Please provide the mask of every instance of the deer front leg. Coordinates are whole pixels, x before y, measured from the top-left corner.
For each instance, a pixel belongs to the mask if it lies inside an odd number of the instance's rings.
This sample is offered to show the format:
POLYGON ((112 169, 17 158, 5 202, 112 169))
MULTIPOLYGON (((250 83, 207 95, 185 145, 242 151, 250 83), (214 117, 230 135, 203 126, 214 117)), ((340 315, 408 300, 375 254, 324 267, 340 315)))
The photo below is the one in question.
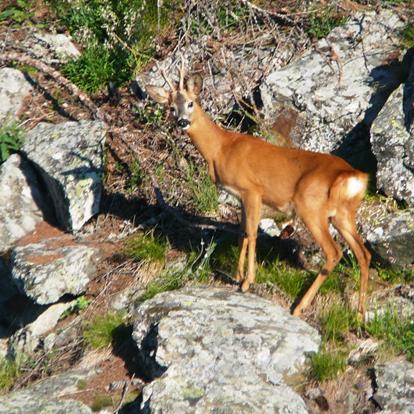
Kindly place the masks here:
POLYGON ((246 234, 245 239, 247 239, 248 261, 247 274, 241 286, 241 291, 246 292, 249 288, 250 284, 255 282, 256 252, 256 245, 258 222, 259 224, 261 209, 261 200, 260 195, 253 193, 248 193, 243 199, 243 204, 245 212, 246 222, 246 234))

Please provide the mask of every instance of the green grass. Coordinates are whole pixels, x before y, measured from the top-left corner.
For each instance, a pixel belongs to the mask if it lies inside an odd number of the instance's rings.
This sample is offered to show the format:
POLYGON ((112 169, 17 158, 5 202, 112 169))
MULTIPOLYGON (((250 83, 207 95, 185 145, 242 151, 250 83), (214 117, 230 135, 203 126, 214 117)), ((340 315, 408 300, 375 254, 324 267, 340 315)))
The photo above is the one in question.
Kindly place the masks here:
POLYGON ((258 283, 269 283, 277 286, 291 298, 294 299, 310 286, 314 277, 309 272, 291 267, 276 259, 271 264, 259 264, 257 268, 256 281, 258 283))
POLYGON ((358 326, 357 315, 356 311, 350 309, 346 306, 342 304, 334 304, 326 311, 322 313, 320 319, 321 325, 324 335, 324 340, 331 341, 345 341, 347 333, 358 326))
POLYGON ((122 249, 122 252, 128 257, 137 261, 144 261, 150 263, 158 263, 163 264, 165 259, 165 255, 169 244, 164 240, 157 236, 153 232, 145 234, 141 233, 135 234, 126 240, 122 249))
POLYGON ((318 39, 321 39, 327 36, 334 28, 342 25, 346 23, 347 18, 336 13, 334 7, 327 7, 325 8, 318 8, 311 11, 308 23, 307 32, 310 37, 318 39))
POLYGON ((136 191, 139 186, 143 183, 145 176, 144 172, 139 161, 136 157, 133 157, 132 163, 129 166, 130 172, 127 183, 127 187, 129 192, 132 193, 136 191))
POLYGON ((409 318, 405 318, 398 314, 396 310, 390 308, 382 315, 377 315, 369 322, 365 326, 366 331, 373 337, 379 340, 383 341, 382 346, 383 350, 387 353, 403 354, 412 362, 414 362, 414 322, 409 318))
POLYGON ((82 313, 80 312, 84 311, 88 307, 91 302, 92 301, 83 295, 79 297, 76 300, 75 304, 68 309, 64 312, 62 314, 60 319, 63 319, 70 315, 82 313))
POLYGON ((94 399, 91 408, 93 412, 97 412, 106 407, 112 407, 113 404, 112 399, 109 395, 103 394, 99 394, 94 397, 94 399))
POLYGON ((0 358, 0 394, 9 390, 21 374, 22 370, 22 358, 15 358, 14 360, 2 358, 0 358))
POLYGON ((192 200, 195 207, 199 213, 206 214, 216 213, 218 206, 218 195, 216 187, 209 177, 207 170, 204 166, 197 167, 193 163, 189 163, 189 166, 187 170, 185 179, 187 188, 190 190, 192 200))
POLYGON ((14 123, 6 123, 0 127, 0 165, 13 153, 19 150, 23 142, 23 130, 14 123))
POLYGON ((388 266, 386 267, 377 267, 376 270, 377 270, 379 279, 385 282, 392 284, 402 283, 403 284, 414 283, 414 270, 410 269, 405 269, 399 268, 395 266, 388 266))
POLYGON ((319 382, 323 382, 329 380, 337 378, 340 374, 344 372, 346 367, 346 358, 344 353, 340 351, 334 351, 322 350, 311 357, 310 363, 309 374, 308 372, 310 378, 319 382))
POLYGON ((103 315, 98 315, 91 320, 84 323, 82 336, 86 345, 94 349, 103 349, 112 345, 117 339, 117 335, 125 325, 124 320, 124 313, 108 313, 103 315))
POLYGON ((156 279, 148 284, 143 295, 139 299, 140 302, 150 299, 156 295, 163 292, 179 289, 180 288, 190 281, 205 282, 207 281, 211 273, 210 264, 211 257, 216 247, 216 244, 212 242, 200 251, 196 252, 192 252, 188 255, 187 264, 183 269, 179 269, 177 270, 173 268, 167 269, 156 279))

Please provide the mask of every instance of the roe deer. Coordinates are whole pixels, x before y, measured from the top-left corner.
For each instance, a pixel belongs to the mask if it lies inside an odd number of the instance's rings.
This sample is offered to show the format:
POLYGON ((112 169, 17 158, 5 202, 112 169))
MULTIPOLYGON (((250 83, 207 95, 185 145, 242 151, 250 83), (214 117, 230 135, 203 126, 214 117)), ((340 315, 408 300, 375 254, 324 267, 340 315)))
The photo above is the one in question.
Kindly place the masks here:
POLYGON ((241 289, 244 293, 255 280, 256 244, 257 232, 262 203, 285 213, 294 208, 297 214, 303 221, 326 256, 326 262, 311 286, 294 309, 293 314, 299 317, 305 308, 310 304, 323 282, 342 257, 342 251, 330 235, 328 228, 330 221, 347 242, 357 259, 360 268, 361 278, 358 310, 361 318, 364 319, 368 279, 368 272, 371 256, 357 231, 356 224, 356 211, 365 194, 368 178, 367 174, 353 168, 345 161, 337 156, 298 149, 277 147, 256 137, 224 129, 213 122, 202 109, 197 100, 202 84, 202 79, 198 76, 191 77, 185 83, 184 64, 182 63, 178 85, 173 84, 161 68, 161 72, 170 90, 150 85, 146 86, 147 93, 157 102, 169 106, 180 128, 186 131, 192 142, 208 164, 209 175, 213 182, 238 197, 242 204, 242 217, 243 235, 240 245, 240 253, 236 278, 241 284, 241 289), (248 257, 247 276, 244 276, 246 253, 248 257))

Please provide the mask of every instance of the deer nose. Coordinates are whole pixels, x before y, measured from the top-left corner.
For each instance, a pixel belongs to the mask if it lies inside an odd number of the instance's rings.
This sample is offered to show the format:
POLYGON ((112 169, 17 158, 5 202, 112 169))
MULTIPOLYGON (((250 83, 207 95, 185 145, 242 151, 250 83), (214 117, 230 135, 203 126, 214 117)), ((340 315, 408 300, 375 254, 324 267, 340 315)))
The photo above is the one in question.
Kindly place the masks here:
POLYGON ((188 127, 190 123, 189 120, 182 118, 180 119, 179 119, 177 123, 180 128, 184 128, 188 127))

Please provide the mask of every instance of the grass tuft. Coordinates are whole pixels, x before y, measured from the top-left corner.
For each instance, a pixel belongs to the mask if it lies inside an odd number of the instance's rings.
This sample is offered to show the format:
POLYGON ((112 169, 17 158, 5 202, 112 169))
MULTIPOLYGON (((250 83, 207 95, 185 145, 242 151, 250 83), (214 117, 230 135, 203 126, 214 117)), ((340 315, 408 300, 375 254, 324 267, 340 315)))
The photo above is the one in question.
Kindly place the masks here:
POLYGON ((209 177, 207 170, 204 166, 198 167, 191 163, 189 163, 185 178, 187 187, 190 191, 194 205, 198 212, 204 214, 215 213, 218 209, 218 195, 216 187, 209 177))
POLYGON ((328 7, 323 9, 319 8, 312 11, 310 15, 307 30, 308 35, 313 38, 321 39, 327 36, 334 28, 342 25, 346 23, 347 18, 337 13, 333 7, 328 7))
POLYGON ((334 379, 344 372, 346 367, 346 358, 344 353, 339 351, 329 351, 323 350, 318 353, 314 354, 311 358, 310 363, 309 375, 311 379, 321 382, 334 379))
POLYGON ((109 313, 104 315, 99 315, 89 321, 85 322, 82 335, 85 342, 88 346, 94 349, 102 349, 111 346, 117 339, 117 335, 123 326, 125 326, 123 313, 109 313))
POLYGON ((22 358, 17 358, 13 360, 12 359, 0 358, 0 393, 4 391, 8 391, 19 377, 21 375, 22 363, 22 358))
POLYGON ((294 299, 310 286, 314 277, 309 272, 291 267, 276 259, 273 262, 265 264, 258 264, 256 279, 257 283, 269 283, 277 286, 291 298, 294 299))
POLYGON ((137 261, 142 261, 150 263, 158 263, 163 264, 165 259, 168 243, 157 236, 153 233, 138 233, 132 236, 125 241, 122 251, 128 257, 137 261))
POLYGON ((347 333, 351 330, 358 326, 358 322, 357 315, 356 311, 350 309, 346 306, 339 304, 333 304, 321 317, 321 324, 324 334, 324 339, 330 341, 341 341, 345 340, 347 333))
POLYGON ((409 318, 403 317, 394 309, 389 308, 382 315, 376 314, 373 319, 366 324, 365 328, 368 333, 375 338, 383 341, 382 348, 388 353, 403 354, 412 362, 414 362, 414 322, 409 318))

